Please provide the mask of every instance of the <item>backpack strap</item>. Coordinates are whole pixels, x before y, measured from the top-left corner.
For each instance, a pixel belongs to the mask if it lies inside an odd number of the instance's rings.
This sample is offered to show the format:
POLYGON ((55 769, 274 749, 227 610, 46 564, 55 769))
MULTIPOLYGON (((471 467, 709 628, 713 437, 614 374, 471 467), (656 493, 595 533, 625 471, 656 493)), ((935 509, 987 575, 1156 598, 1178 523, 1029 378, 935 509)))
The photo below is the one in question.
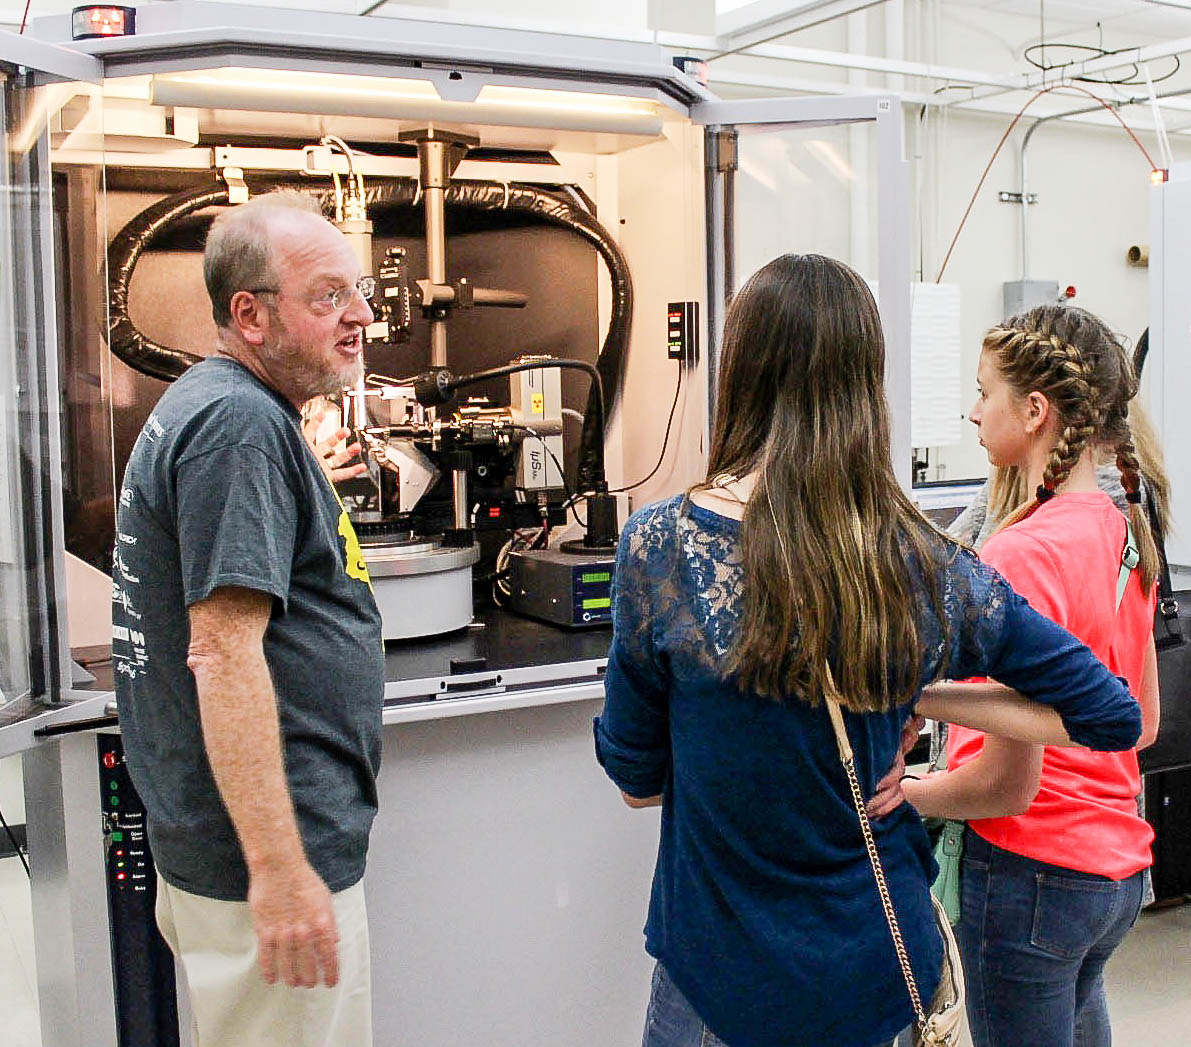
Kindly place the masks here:
POLYGON ((1130 577, 1140 562, 1140 554, 1133 529, 1130 522, 1126 521, 1126 537, 1121 559, 1121 565, 1117 583, 1116 596, 1116 610, 1119 611, 1130 577))
POLYGON ((1179 614, 1179 605, 1174 595, 1169 567, 1166 556, 1164 536, 1159 517, 1152 499, 1145 499, 1151 530, 1159 556, 1158 595, 1158 609, 1162 627, 1156 630, 1155 643, 1159 650, 1180 646, 1184 641, 1179 614))

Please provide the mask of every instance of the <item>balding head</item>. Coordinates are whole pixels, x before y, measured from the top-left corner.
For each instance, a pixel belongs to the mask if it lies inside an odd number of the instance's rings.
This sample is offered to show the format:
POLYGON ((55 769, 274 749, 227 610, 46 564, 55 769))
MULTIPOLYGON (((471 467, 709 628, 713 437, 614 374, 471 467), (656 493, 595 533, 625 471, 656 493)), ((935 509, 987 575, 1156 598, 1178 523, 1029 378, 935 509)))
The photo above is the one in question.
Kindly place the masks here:
POLYGON ((273 260, 277 237, 317 222, 326 222, 314 197, 296 190, 274 190, 223 212, 215 219, 207 238, 203 259, 205 284, 212 304, 212 315, 218 328, 228 328, 231 324, 230 301, 238 291, 257 291, 278 288, 280 279, 273 260))

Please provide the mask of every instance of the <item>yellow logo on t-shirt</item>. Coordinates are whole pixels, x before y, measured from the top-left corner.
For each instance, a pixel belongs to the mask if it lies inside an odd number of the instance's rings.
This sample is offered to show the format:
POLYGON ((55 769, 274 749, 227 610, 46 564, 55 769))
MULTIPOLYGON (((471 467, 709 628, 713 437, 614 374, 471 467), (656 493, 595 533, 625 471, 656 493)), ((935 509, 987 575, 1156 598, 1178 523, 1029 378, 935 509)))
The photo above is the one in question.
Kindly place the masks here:
POLYGON ((346 573, 352 578, 364 582, 372 589, 371 580, 358 538, 351 523, 347 512, 341 510, 338 526, 338 532, 345 542, 346 573))

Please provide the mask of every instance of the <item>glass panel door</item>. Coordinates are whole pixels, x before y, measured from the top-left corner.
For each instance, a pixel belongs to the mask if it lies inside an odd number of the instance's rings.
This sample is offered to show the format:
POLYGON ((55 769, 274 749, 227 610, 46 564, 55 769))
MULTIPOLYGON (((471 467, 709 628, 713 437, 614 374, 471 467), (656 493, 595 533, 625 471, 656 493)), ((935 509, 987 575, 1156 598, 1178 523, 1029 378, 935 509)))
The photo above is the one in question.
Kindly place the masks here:
POLYGON ((51 126, 76 94, 69 72, 80 69, 98 79, 98 62, 85 56, 8 35, 0 47, 0 75, 3 79, 4 104, 0 119, 3 159, 0 169, 0 707, 0 721, 16 716, 29 702, 52 703, 63 701, 70 686, 65 629, 61 447, 52 185, 49 156, 51 126))
POLYGON ((909 169, 904 157, 901 101, 889 96, 766 99, 701 103, 692 108, 693 119, 706 125, 707 209, 709 274, 708 296, 711 396, 714 400, 716 354, 726 301, 759 268, 782 253, 819 253, 846 261, 874 286, 886 337, 886 384, 892 424, 892 450, 895 469, 907 489, 911 484, 910 401, 911 230, 909 169))

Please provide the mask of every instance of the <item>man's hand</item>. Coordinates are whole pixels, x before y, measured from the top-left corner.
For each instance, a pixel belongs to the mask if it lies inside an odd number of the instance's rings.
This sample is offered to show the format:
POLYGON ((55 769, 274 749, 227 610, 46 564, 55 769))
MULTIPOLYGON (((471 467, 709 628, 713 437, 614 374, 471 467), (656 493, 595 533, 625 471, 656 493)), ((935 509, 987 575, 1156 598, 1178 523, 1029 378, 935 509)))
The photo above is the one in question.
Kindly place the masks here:
POLYGON ((893 812, 906 800, 902 787, 902 778, 905 773, 905 756, 914 746, 926 721, 924 717, 916 715, 907 720, 903 728, 899 750, 892 766, 883 778, 879 781, 875 792, 866 805, 870 818, 881 818, 893 812))
POLYGON ((248 902, 258 940, 262 976, 270 984, 280 979, 292 987, 335 985, 338 979, 337 948, 338 937, 329 890, 307 860, 285 771, 277 700, 263 649, 263 637, 271 617, 273 598, 263 591, 223 586, 189 608, 191 632, 187 663, 194 675, 204 742, 214 779, 240 841, 249 874, 248 902))
POLYGON ((324 471, 332 483, 339 483, 367 473, 367 466, 363 461, 351 462, 360 455, 362 449, 360 443, 352 443, 341 451, 335 450, 352 432, 346 428, 339 428, 320 441, 315 442, 313 427, 307 426, 304 431, 324 471))
POLYGON ((259 960, 263 979, 270 985, 280 980, 290 987, 314 988, 322 982, 329 988, 336 986, 339 977, 337 948, 339 938, 330 891, 309 864, 302 862, 288 867, 262 867, 251 871, 248 902, 259 944, 259 960))

